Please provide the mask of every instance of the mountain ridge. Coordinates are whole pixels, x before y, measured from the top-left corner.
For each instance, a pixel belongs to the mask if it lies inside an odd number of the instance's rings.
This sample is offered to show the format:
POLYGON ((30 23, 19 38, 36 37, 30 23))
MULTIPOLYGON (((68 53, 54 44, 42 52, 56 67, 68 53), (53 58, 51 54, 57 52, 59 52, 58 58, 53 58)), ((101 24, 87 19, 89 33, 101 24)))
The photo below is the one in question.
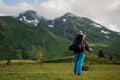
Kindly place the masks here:
POLYGON ((39 24, 35 27, 40 27, 46 29, 47 29, 52 32, 56 35, 67 39, 71 41, 73 40, 77 33, 79 33, 81 31, 88 37, 86 38, 89 43, 93 44, 93 43, 98 45, 94 46, 92 47, 96 50, 98 50, 93 53, 97 54, 99 51, 97 51, 103 49, 102 50, 106 52, 104 53, 109 53, 118 54, 119 51, 120 53, 120 46, 119 48, 120 42, 119 44, 120 39, 120 35, 116 32, 110 30, 104 26, 103 26, 100 24, 95 22, 88 18, 84 17, 80 17, 69 12, 70 13, 67 13, 62 16, 56 18, 52 20, 46 20, 44 17, 44 21, 40 23, 37 23, 39 24), (104 47, 99 47, 99 44, 104 45, 106 45, 106 47, 102 46, 104 47), (43 25, 38 25, 41 24, 43 25))
MULTIPOLYGON (((11 17, 0 17, 0 49, 4 50, 0 52, 0 56, 4 56, 6 60, 10 55, 11 52, 13 60, 16 57, 20 59, 37 59, 39 51, 43 53, 43 57, 46 58, 62 57, 63 56, 71 55, 69 51, 68 50, 68 46, 73 43, 71 42, 76 35, 78 33, 81 31, 87 36, 86 38, 88 42, 93 49, 93 53, 96 55, 98 55, 99 50, 103 50, 103 51, 107 56, 108 58, 109 54, 112 54, 119 55, 120 49, 120 45, 119 41, 120 41, 119 33, 114 32, 95 22, 90 19, 82 17, 82 18, 71 14, 71 13, 66 14, 53 20, 47 20, 43 17, 37 15, 38 17, 36 18, 31 18, 36 16, 31 16, 31 14, 29 11, 30 15, 27 13, 25 17, 24 12, 20 18, 19 16, 15 18, 11 17), (6 53, 7 55, 7 57, 3 54, 1 53, 6 53), (20 41, 22 41, 21 43, 20 45, 20 41), (38 23, 35 22, 40 22, 38 23), (28 16, 29 16, 28 18, 27 17, 28 16), (30 56, 29 54, 30 52, 30 56)), ((36 13, 32 12, 35 14, 38 14, 36 13)), ((119 56, 118 58, 115 59, 119 59, 119 56)))

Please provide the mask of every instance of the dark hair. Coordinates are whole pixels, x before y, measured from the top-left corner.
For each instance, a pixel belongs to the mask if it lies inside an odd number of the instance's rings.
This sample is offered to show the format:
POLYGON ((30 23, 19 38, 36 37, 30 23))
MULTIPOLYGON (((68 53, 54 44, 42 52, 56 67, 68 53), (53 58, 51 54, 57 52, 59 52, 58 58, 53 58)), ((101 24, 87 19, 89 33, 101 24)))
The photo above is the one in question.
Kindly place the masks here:
POLYGON ((76 42, 78 45, 82 42, 83 38, 83 35, 79 34, 78 34, 76 38, 77 39, 76 42))

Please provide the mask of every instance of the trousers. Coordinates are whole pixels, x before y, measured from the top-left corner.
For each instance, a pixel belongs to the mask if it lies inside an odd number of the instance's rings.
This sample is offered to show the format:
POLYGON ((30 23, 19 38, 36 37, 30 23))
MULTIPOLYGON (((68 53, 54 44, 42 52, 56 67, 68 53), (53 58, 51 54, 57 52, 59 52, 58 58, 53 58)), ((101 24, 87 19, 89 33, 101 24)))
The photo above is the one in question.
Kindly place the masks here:
POLYGON ((82 67, 85 56, 84 52, 78 53, 75 52, 74 55, 74 72, 77 73, 82 74, 82 67))

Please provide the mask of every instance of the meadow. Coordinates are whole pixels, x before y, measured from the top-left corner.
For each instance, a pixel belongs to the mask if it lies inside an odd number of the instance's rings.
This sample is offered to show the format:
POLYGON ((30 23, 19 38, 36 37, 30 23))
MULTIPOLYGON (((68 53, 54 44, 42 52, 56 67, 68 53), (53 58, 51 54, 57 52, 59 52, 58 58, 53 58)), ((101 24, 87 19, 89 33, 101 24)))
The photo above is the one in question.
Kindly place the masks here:
POLYGON ((0 80, 120 80, 120 65, 114 64, 92 64, 93 69, 92 70, 84 71, 83 70, 83 74, 79 76, 78 75, 74 75, 73 70, 73 65, 75 65, 71 62, 61 63, 55 63, 51 62, 53 63, 48 62, 50 63, 31 61, 11 61, 13 62, 12 65, 9 65, 3 64, 7 61, 0 61, 0 80))

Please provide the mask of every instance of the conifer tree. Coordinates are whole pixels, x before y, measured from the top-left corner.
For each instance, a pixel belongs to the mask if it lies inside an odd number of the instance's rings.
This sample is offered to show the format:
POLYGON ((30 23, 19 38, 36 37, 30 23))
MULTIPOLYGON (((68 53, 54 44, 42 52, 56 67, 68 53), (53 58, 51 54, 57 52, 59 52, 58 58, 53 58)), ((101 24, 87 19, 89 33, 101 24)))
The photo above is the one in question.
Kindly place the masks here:
POLYGON ((112 55, 110 53, 109 55, 109 59, 111 62, 112 59, 112 55))
POLYGON ((105 58, 105 54, 104 54, 103 50, 99 50, 98 58, 99 57, 105 58))

